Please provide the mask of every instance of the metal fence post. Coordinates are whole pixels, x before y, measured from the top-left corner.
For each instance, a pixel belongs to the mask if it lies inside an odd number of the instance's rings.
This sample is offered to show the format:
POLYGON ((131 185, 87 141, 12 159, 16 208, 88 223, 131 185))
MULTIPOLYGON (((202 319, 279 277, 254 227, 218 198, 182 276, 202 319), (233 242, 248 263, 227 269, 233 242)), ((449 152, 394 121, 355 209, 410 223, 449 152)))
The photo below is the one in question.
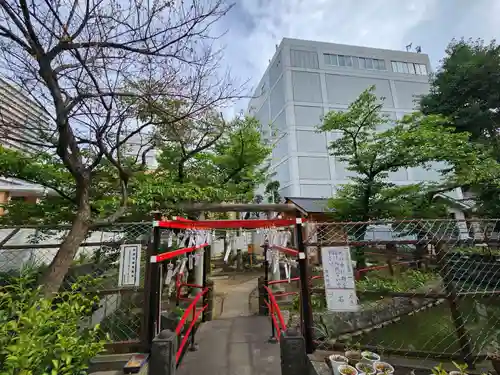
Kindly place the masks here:
POLYGON ((459 310, 457 294, 448 267, 444 258, 445 248, 443 243, 439 242, 436 246, 436 258, 438 266, 439 267, 441 276, 445 284, 445 289, 448 295, 447 299, 454 324, 460 347, 460 349, 464 360, 468 365, 470 369, 475 369, 472 350, 470 343, 470 338, 465 327, 465 323, 459 310))
POLYGON ((310 290, 308 271, 308 262, 306 248, 304 243, 301 213, 296 210, 296 223, 295 227, 297 242, 297 246, 299 253, 299 257, 298 261, 299 265, 300 289, 301 304, 302 310, 302 317, 301 321, 302 325, 302 330, 305 341, 306 353, 309 354, 313 353, 314 349, 313 342, 313 317, 311 305, 310 290))

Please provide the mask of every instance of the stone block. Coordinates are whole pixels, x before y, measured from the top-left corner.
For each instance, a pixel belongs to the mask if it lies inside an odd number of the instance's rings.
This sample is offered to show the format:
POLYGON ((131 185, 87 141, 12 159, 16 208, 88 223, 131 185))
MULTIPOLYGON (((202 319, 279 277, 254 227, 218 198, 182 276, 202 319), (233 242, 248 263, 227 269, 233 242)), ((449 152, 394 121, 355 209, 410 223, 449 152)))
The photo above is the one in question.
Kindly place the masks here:
POLYGON ((148 370, 148 375, 175 375, 176 367, 177 337, 173 331, 169 330, 162 330, 158 336, 153 339, 150 356, 148 370))
POLYGON ((305 341, 299 331, 295 329, 289 328, 281 335, 280 339, 281 371, 282 375, 300 375, 307 374, 309 370, 307 354, 306 353, 305 341))

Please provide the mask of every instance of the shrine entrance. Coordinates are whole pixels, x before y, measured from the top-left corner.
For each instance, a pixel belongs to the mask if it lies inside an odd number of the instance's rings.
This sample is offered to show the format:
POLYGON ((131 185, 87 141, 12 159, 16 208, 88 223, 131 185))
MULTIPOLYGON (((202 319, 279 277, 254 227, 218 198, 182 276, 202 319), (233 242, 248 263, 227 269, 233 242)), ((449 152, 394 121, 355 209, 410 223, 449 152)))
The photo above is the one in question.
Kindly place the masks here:
MULTIPOLYGON (((307 353, 313 352, 312 319, 308 278, 307 256, 304 248, 302 217, 293 205, 277 205, 212 205, 185 207, 186 212, 285 212, 296 212, 296 219, 273 218, 267 219, 209 220, 190 220, 181 217, 165 218, 158 214, 153 224, 153 240, 149 251, 146 284, 149 289, 147 324, 147 341, 151 346, 155 337, 168 331, 176 338, 175 362, 178 367, 182 362, 197 364, 196 357, 208 355, 203 351, 212 350, 207 340, 209 327, 225 325, 230 336, 226 341, 234 340, 233 328, 242 331, 238 334, 243 337, 253 337, 251 346, 274 345, 287 327, 272 287, 282 282, 300 281, 301 330, 305 339, 307 353), (212 254, 220 251, 224 261, 228 262, 236 256, 237 261, 244 256, 252 263, 261 261, 263 270, 262 283, 260 287, 265 316, 230 316, 231 319, 213 320, 213 283, 210 279, 212 254), (177 305, 185 305, 173 327, 171 320, 164 318, 167 312, 171 318, 171 312, 162 311, 163 298, 176 298, 177 305), (185 354, 189 350, 193 351, 199 346, 200 351, 195 354, 185 354), (292 278, 293 269, 298 270, 298 277, 292 278), (261 328, 267 325, 267 335, 261 328), (195 276, 187 280, 190 273, 195 276)), ((280 349, 275 345, 273 351, 280 349)))

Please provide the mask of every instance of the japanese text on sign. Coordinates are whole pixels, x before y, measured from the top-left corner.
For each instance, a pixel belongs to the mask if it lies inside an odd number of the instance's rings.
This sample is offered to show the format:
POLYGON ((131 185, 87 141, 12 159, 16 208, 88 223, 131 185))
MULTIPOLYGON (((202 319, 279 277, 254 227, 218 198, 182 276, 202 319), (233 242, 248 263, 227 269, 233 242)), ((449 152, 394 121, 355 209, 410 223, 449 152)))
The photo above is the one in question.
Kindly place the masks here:
POLYGON ((321 250, 322 254, 323 272, 325 288, 325 293, 327 304, 327 308, 332 311, 356 311, 358 306, 355 288, 355 284, 349 247, 323 247, 321 250))
POLYGON ((139 286, 140 280, 140 268, 141 244, 125 244, 121 245, 120 262, 119 275, 118 286, 139 286))

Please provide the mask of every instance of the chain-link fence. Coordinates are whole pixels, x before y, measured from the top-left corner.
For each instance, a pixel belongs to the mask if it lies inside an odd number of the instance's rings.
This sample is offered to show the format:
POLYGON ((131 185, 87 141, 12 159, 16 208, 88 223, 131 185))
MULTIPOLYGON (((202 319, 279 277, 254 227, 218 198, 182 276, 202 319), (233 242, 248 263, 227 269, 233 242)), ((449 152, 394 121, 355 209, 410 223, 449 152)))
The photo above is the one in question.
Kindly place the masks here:
MULTIPOLYGON (((321 347, 330 348, 360 347, 404 356, 461 358, 471 362, 483 358, 495 349, 495 343, 500 342, 500 220, 414 220, 382 222, 308 223, 306 246, 311 253, 333 247, 348 247, 353 265, 358 307, 357 311, 346 312, 328 311, 323 281, 313 285, 312 301, 317 342, 321 347)), ((330 265, 322 265, 320 255, 315 261, 324 270, 330 265)))
MULTIPOLYGON (((151 236, 151 223, 147 223, 119 223, 92 229, 78 250, 61 286, 60 291, 67 290, 81 276, 92 276, 96 283, 95 289, 100 299, 100 303, 93 312, 88 324, 96 325, 98 322, 113 342, 136 341, 140 339, 144 302, 144 281, 146 258, 146 248, 151 236), (140 253, 140 273, 138 285, 127 286, 119 281, 121 247, 125 244, 139 245, 140 253)), ((40 226, 22 227, 0 227, 0 284, 28 269, 41 275, 52 262, 69 230, 70 226, 40 226)))

